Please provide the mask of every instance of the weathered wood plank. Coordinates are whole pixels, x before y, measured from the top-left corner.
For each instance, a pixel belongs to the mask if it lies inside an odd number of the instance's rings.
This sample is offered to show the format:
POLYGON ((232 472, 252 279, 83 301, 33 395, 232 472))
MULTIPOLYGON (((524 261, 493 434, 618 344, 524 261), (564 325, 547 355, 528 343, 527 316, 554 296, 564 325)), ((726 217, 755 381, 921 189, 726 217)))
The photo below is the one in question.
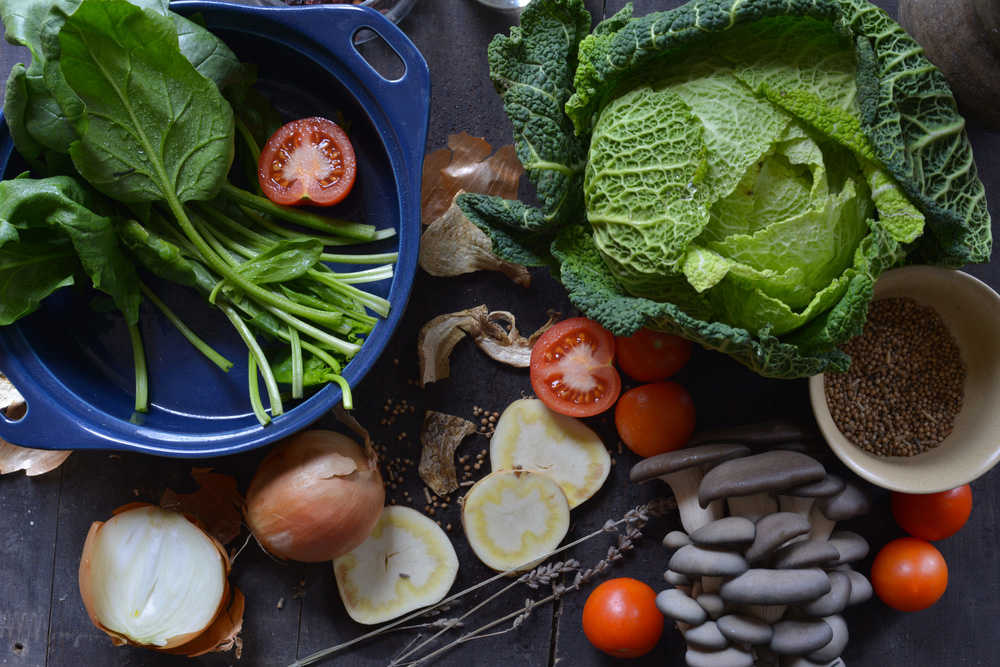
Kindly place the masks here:
POLYGON ((45 664, 46 638, 49 625, 53 560, 56 543, 58 509, 62 473, 59 469, 31 479, 21 472, 0 478, 0 665, 15 665, 21 667, 33 667, 45 664))

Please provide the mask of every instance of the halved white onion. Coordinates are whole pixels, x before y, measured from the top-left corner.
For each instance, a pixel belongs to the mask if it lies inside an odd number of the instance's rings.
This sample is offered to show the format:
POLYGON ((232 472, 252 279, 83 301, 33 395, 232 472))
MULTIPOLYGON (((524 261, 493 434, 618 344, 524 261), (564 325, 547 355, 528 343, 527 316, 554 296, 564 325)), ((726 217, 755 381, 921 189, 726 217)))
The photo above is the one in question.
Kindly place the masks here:
POLYGON ((136 503, 119 509, 109 521, 93 523, 85 542, 79 570, 79 585, 84 604, 93 623, 111 636, 116 644, 129 643, 186 654, 203 653, 214 649, 219 640, 229 638, 238 631, 242 621, 243 600, 238 591, 231 592, 228 582, 229 559, 222 545, 184 515, 152 505, 136 503), (215 638, 206 645, 205 633, 215 638))

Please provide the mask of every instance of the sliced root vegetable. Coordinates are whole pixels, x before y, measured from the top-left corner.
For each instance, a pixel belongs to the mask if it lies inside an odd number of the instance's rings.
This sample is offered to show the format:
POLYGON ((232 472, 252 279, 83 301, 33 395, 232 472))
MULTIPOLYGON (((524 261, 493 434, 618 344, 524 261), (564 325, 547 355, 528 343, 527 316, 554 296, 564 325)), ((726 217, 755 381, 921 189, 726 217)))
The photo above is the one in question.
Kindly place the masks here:
POLYGON ((440 601, 452 586, 458 572, 458 558, 445 532, 432 520, 415 510, 402 506, 389 506, 383 511, 370 536, 354 550, 334 560, 333 566, 340 596, 351 619, 364 624, 378 624, 440 601))
POLYGON ((539 399, 521 399, 510 404, 498 420, 489 446, 492 470, 513 470, 517 468, 546 473, 556 481, 565 493, 571 509, 584 502, 599 490, 609 475, 611 467, 610 455, 599 436, 581 421, 551 411, 539 399))
POLYGON ((565 494, 559 484, 551 477, 543 473, 520 470, 502 470, 491 473, 472 486, 464 499, 462 513, 463 526, 470 546, 483 563, 497 571, 524 570, 533 567, 558 546, 568 532, 570 506, 565 494))
POLYGON ((185 515, 148 504, 136 503, 120 508, 109 521, 93 523, 85 542, 79 570, 79 584, 82 599, 92 622, 111 637, 115 644, 143 645, 157 650, 192 656, 233 647, 242 622, 244 597, 228 583, 229 559, 221 544, 185 515))
MULTIPOLYGON (((27 476, 34 476, 43 474, 59 467, 72 452, 65 450, 44 450, 21 447, 7 442, 0 437, 0 476, 24 469, 27 476)), ((0 373, 0 412, 10 419, 19 419, 26 414, 26 406, 16 389, 9 382, 4 375, 0 373)))

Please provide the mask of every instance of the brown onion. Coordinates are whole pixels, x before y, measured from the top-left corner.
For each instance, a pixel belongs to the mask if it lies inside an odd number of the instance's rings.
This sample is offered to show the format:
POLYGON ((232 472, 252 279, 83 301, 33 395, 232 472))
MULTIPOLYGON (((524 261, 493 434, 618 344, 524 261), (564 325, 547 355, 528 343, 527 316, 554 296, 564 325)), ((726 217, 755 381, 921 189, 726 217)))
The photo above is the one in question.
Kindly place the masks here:
POLYGON ((311 430, 299 433, 281 442, 262 461, 247 491, 245 515, 248 525, 262 547, 277 557, 304 562, 329 561, 354 549, 368 537, 380 515, 385 501, 385 490, 374 453, 366 451, 351 438, 330 430, 311 430))

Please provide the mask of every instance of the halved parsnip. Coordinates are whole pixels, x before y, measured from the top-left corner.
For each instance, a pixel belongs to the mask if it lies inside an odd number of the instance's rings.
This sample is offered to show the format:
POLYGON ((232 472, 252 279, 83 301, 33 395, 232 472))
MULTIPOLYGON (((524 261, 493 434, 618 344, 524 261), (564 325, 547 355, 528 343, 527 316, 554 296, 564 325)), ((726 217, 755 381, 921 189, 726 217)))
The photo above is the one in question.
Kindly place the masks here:
POLYGON ((568 532, 570 507, 564 492, 553 478, 543 473, 521 470, 494 471, 472 486, 463 501, 462 522, 470 546, 483 563, 497 571, 529 569, 541 561, 544 556, 556 548, 568 532))
POLYGON ((551 411, 539 399, 521 399, 510 404, 498 420, 490 445, 491 466, 493 470, 511 470, 517 467, 527 470, 538 470, 546 473, 556 480, 562 488, 572 509, 592 496, 603 485, 611 470, 611 460, 607 450, 598 435, 581 421, 551 411))
POLYGON ((368 538, 352 551, 335 559, 333 565, 340 596, 349 615, 360 624, 376 624, 396 618, 416 609, 433 604, 443 599, 454 582, 458 569, 457 555, 447 535, 433 520, 411 508, 393 505, 385 508, 368 538))

